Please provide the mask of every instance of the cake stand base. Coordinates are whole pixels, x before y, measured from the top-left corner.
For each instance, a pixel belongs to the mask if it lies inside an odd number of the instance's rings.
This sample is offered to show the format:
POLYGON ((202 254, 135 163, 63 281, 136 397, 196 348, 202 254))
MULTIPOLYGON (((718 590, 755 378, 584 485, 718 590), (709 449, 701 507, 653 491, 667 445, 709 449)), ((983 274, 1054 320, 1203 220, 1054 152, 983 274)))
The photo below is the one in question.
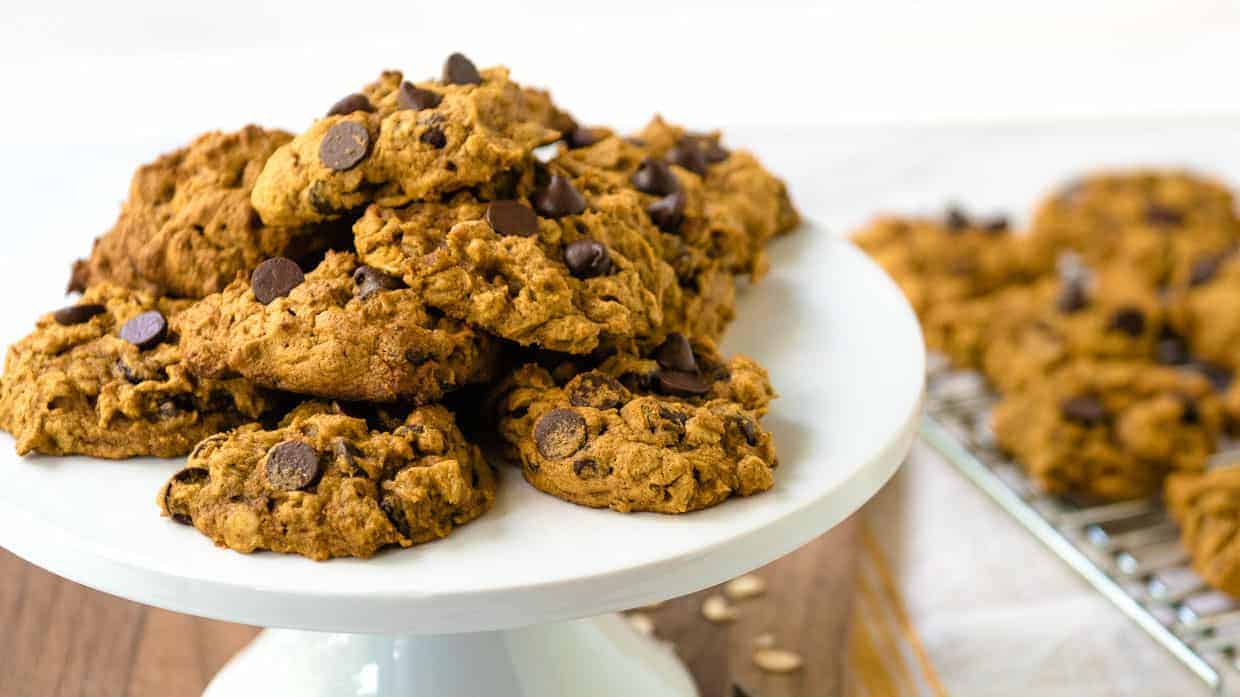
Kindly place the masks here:
POLYGON ((672 649, 634 631, 620 615, 604 615, 596 618, 503 631, 456 635, 392 636, 323 633, 275 629, 266 630, 226 665, 206 689, 203 697, 252 697, 259 694, 292 697, 576 697, 587 695, 594 697, 699 697, 693 681, 672 649))

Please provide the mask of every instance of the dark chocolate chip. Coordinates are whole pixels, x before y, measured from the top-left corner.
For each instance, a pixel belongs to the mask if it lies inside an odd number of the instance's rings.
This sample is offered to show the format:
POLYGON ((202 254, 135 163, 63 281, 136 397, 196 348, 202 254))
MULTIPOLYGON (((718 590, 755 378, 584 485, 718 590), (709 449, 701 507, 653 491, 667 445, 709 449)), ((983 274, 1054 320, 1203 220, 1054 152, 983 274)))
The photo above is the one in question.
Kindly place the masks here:
POLYGON ((397 92, 397 103, 403 109, 421 110, 434 108, 440 104, 442 97, 436 92, 418 87, 409 81, 403 81, 397 92))
POLYGON ((251 274, 251 286, 256 299, 265 306, 278 298, 286 296, 304 281, 304 274, 299 266, 291 260, 283 257, 276 257, 260 263, 251 274))
POLYGON ((1177 210, 1156 204, 1151 204, 1147 209, 1145 215, 1147 222, 1153 225, 1164 226, 1179 226, 1183 224, 1184 220, 1184 215, 1177 210))
POLYGON ((1187 425, 1194 425, 1200 423, 1201 415, 1196 400, 1189 395, 1181 394, 1179 396, 1182 405, 1181 422, 1187 425))
POLYGON ((652 158, 648 158, 643 161, 638 169, 631 178, 631 182, 635 188, 644 193, 659 196, 665 196, 680 189, 679 181, 665 161, 652 158))
POLYGON ((1233 375, 1229 370, 1216 364, 1205 362, 1196 362, 1189 365, 1190 368, 1207 378, 1217 391, 1222 392, 1226 391, 1230 386, 1233 380, 1233 375))
POLYGON ((1212 280, 1217 273, 1223 261, 1223 257, 1219 256, 1208 256, 1195 260, 1191 267, 1188 281, 1190 286, 1194 287, 1202 285, 1212 280))
POLYGON ((677 233, 682 222, 686 201, 686 195, 679 190, 658 199, 650 204, 646 210, 651 219, 660 230, 669 233, 677 233))
POLYGON ((614 378, 606 374, 595 371, 591 371, 580 375, 572 380, 566 387, 566 392, 571 405, 581 407, 589 407, 603 410, 617 408, 622 404, 626 396, 626 389, 614 378))
POLYGON ((437 149, 441 149, 447 144, 447 139, 445 134, 441 128, 432 126, 422 133, 419 137, 420 141, 437 149))
POLYGON ((357 165, 366 157, 370 146, 370 135, 364 126, 354 121, 343 121, 332 126, 323 138, 319 150, 320 161, 325 167, 337 171, 345 171, 357 165))
POLYGON ((1158 363, 1164 365, 1183 365, 1188 363, 1190 359, 1190 354, 1186 343, 1183 338, 1174 335, 1161 337, 1155 345, 1155 358, 1158 363))
POLYGON ((103 305, 90 303, 70 306, 58 310, 53 313, 53 319, 59 324, 63 326, 69 326, 81 324, 100 314, 106 313, 106 309, 103 305))
POLYGON ((585 198, 574 186, 568 178, 558 175, 553 175, 548 185, 534 194, 532 202, 539 215, 550 218, 558 218, 568 215, 580 214, 586 209, 587 203, 585 198))
POLYGON ((1108 417, 1108 413, 1103 403, 1097 398, 1091 395, 1086 395, 1067 399, 1061 403, 1060 413, 1065 419, 1088 426, 1094 426, 1105 422, 1108 417))
POLYGON ((137 373, 134 369, 130 368, 123 360, 118 359, 113 364, 113 372, 117 375, 131 384, 138 384, 143 382, 143 377, 137 373))
POLYGON ((71 267, 71 275, 65 290, 66 295, 75 292, 81 293, 85 291, 89 284, 90 275, 89 262, 85 259, 79 259, 74 262, 71 267))
POLYGON ((447 59, 443 68, 443 83, 463 85, 468 84, 481 84, 481 76, 475 65, 461 53, 453 53, 447 59))
POLYGON ((406 287, 405 283, 399 278, 387 274, 373 267, 364 265, 356 268, 352 276, 355 283, 358 296, 364 300, 373 294, 380 291, 394 290, 406 287))
POLYGON ((175 522, 186 525, 192 525, 192 519, 186 514, 172 511, 169 501, 169 497, 175 484, 192 485, 205 484, 209 479, 209 470, 197 467, 187 467, 180 470, 172 476, 164 486, 163 491, 163 507, 175 522))
POLYGON ((708 164, 716 164, 725 160, 731 155, 727 149, 720 145, 716 138, 704 137, 700 139, 702 155, 708 164))
POLYGON ((521 202, 513 200, 500 200, 491 202, 488 206, 485 213, 485 219, 494 231, 502 235, 510 236, 530 236, 538 233, 538 220, 535 211, 521 202))
POLYGON ((1111 316, 1108 329, 1122 332, 1134 337, 1140 337, 1144 331, 1146 323, 1144 313, 1138 308, 1127 306, 1119 309, 1111 316))
POLYGON ((1010 222, 1006 216, 999 215, 985 221, 982 226, 985 231, 993 233, 999 233, 1006 232, 1010 227, 1010 222))
POLYGON ((659 365, 665 369, 685 372, 698 373, 698 365, 691 344, 683 334, 677 333, 671 333, 655 351, 654 356, 659 365))
POLYGON ((971 223, 970 219, 967 214, 962 208, 953 205, 948 207, 945 214, 944 221, 945 226, 950 230, 956 232, 962 231, 970 227, 971 223))
POLYGON ((269 451, 266 464, 266 473, 269 484, 275 489, 286 491, 300 490, 311 485, 319 477, 321 470, 319 455, 313 447, 302 441, 291 440, 279 443, 269 451))
POLYGON ((336 438, 332 443, 332 448, 333 454, 343 471, 350 473, 356 473, 357 469, 353 448, 344 438, 336 438))
POLYGON ((128 321, 119 329, 119 337, 143 350, 151 348, 157 345, 166 337, 168 328, 166 320, 160 311, 153 310, 139 314, 128 321))
POLYGON ((565 133, 564 140, 567 146, 571 149, 581 148, 590 146, 596 143, 600 140, 599 132, 592 128, 578 126, 565 133))
POLYGON ((574 473, 578 478, 585 479, 594 479, 603 475, 603 469, 595 459, 591 458, 581 458, 573 462, 573 469, 574 473))
POLYGON ((373 112, 374 108, 365 94, 357 93, 353 93, 343 98, 334 104, 327 113, 328 116, 339 115, 345 115, 359 111, 368 112, 373 112))
POLYGON ((1089 302, 1088 294, 1083 283, 1080 279, 1073 278, 1065 281, 1056 303, 1058 310, 1065 314, 1071 314, 1081 310, 1088 306, 1089 302))
POLYGON ((609 252, 606 246, 595 240, 586 238, 572 242, 565 248, 564 255, 565 262, 573 276, 583 280, 607 274, 611 268, 612 264, 609 252))
POLYGON ((321 214, 328 215, 339 212, 338 208, 331 200, 326 190, 327 186, 325 182, 321 180, 316 180, 310 185, 307 195, 312 208, 316 212, 321 214))
POLYGON ((573 409, 557 408, 543 415, 535 425, 534 438, 537 449, 542 456, 549 459, 560 459, 570 457, 584 446, 587 435, 587 426, 584 418, 573 409))
POLYGON ((656 375, 656 387, 660 393, 673 396, 700 396, 708 393, 710 388, 696 373, 671 370, 661 370, 656 375))
POLYGON ((668 151, 667 158, 670 163, 681 167, 701 176, 706 175, 707 163, 697 143, 690 140, 683 140, 668 151))
POLYGON ((745 438, 748 445, 753 446, 757 446, 759 439, 759 431, 757 425, 750 419, 746 417, 736 417, 736 421, 738 426, 745 438))
POLYGON ((384 498, 379 505, 381 509, 395 528, 404 537, 409 539, 412 535, 411 530, 404 510, 396 496, 392 495, 384 498))

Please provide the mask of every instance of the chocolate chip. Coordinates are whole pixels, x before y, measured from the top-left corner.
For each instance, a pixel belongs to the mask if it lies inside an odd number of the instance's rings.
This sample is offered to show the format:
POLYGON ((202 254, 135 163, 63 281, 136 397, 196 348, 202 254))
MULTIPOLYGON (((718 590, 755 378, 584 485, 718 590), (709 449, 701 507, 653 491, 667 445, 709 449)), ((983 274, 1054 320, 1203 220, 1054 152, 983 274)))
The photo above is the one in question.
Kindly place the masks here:
POLYGON ((174 521, 186 525, 192 525, 192 519, 188 515, 178 512, 173 512, 169 503, 169 498, 174 484, 191 485, 198 485, 205 484, 209 479, 209 471, 203 468, 195 467, 187 467, 180 470, 171 477, 163 488, 163 507, 174 521))
POLYGON ((1065 314, 1071 314, 1081 310, 1088 306, 1089 300, 1083 281, 1077 278, 1065 280, 1056 303, 1058 310, 1065 314))
POLYGON ((1184 220, 1184 215, 1177 210, 1156 204, 1151 204, 1147 209, 1145 215, 1147 222, 1153 225, 1164 226, 1179 226, 1183 224, 1184 220))
POLYGON ((167 321, 159 311, 153 310, 139 314, 128 321, 119 329, 119 337, 143 350, 151 348, 159 344, 167 335, 167 321))
POLYGON ((1229 370, 1223 367, 1212 363, 1204 362, 1196 362, 1189 365, 1189 368, 1199 373, 1209 380, 1215 389, 1220 392, 1226 391, 1230 386, 1233 380, 1233 375, 1229 370))
POLYGON ((709 392, 709 385, 701 379, 697 373, 672 370, 661 370, 656 375, 656 389, 661 393, 666 395, 687 397, 704 395, 709 392))
POLYGON ((570 404, 580 407, 589 407, 602 410, 618 408, 626 398, 626 389, 614 378, 606 374, 595 371, 591 371, 580 375, 573 379, 565 388, 570 404))
POLYGON ((993 233, 1000 233, 1005 232, 1009 229, 1010 225, 1008 217, 1000 215, 992 218, 984 222, 982 226, 985 231, 993 233))
POLYGON ((606 246, 595 240, 587 238, 573 241, 565 248, 564 258, 571 274, 580 279, 587 279, 607 274, 610 270, 612 265, 610 255, 606 246))
POLYGON ((945 226, 950 230, 956 232, 962 231, 970 227, 971 222, 966 212, 961 208, 957 206, 949 206, 945 213, 944 222, 945 226))
POLYGON ((107 311, 103 305, 87 303, 65 307, 54 312, 53 317, 54 321, 63 326, 70 326, 83 323, 96 316, 107 311))
POLYGON ((736 423, 744 436, 748 445, 753 446, 757 446, 759 439, 759 431, 757 425, 750 419, 746 417, 736 417, 736 423))
POLYGON ((584 418, 573 409, 557 408, 543 415, 535 425, 534 438, 537 449, 542 456, 549 459, 560 459, 569 457, 581 449, 585 444, 587 433, 587 426, 584 418))
POLYGON ((65 294, 84 292, 88 287, 91 274, 88 261, 84 259, 79 259, 74 262, 71 267, 71 275, 66 287, 65 294))
POLYGON ((590 146, 596 143, 600 140, 599 132, 592 128, 578 126, 569 130, 564 136, 564 140, 567 146, 571 149, 576 149, 590 146))
POLYGON ((475 65, 461 53, 453 53, 447 59, 443 68, 443 83, 463 85, 468 84, 481 84, 481 76, 475 65))
POLYGON ((665 369, 685 372, 698 373, 698 367, 691 344, 683 334, 677 333, 671 333, 655 351, 654 356, 659 365, 665 369))
POLYGON ((1195 400, 1190 395, 1181 394, 1179 396, 1182 405, 1181 422, 1188 425, 1192 425, 1200 423, 1200 412, 1195 400))
POLYGON ((392 524, 401 535, 406 538, 412 537, 411 529, 408 522, 404 509, 400 504, 399 499, 394 495, 384 497, 379 506, 392 524))
POLYGON ((289 491, 300 490, 312 484, 320 476, 321 468, 318 452, 310 445, 302 441, 289 440, 276 445, 269 451, 266 464, 266 473, 269 484, 277 490, 289 491))
POLYGON ((678 232, 683 217, 686 201, 686 195, 679 190, 658 199, 649 205, 646 210, 651 219, 660 230, 673 234, 678 232))
POLYGON ((359 298, 364 300, 373 294, 380 291, 394 290, 407 287, 401 279, 387 274, 373 267, 364 265, 357 268, 352 275, 359 298))
POLYGON ((683 140, 668 151, 667 158, 670 163, 681 167, 702 176, 706 175, 707 163, 696 143, 688 140, 683 140))
POLYGON ((1223 256, 1208 256, 1195 260, 1191 267, 1188 281, 1190 286, 1194 287, 1202 285, 1213 279, 1221 266, 1223 260, 1223 256))
POLYGON ((485 219, 494 231, 502 235, 520 236, 524 237, 533 235, 538 232, 538 221, 537 216, 533 209, 518 201, 512 200, 500 200, 491 202, 488 206, 485 213, 485 219))
POLYGON ((597 460, 590 458, 581 458, 573 462, 573 469, 574 473, 578 478, 585 479, 594 479, 603 475, 603 471, 597 460))
POLYGON ((422 133, 419 138, 420 141, 437 149, 443 148, 447 142, 446 136, 442 129, 432 126, 422 133))
POLYGON ((442 97, 436 92, 418 87, 409 81, 404 81, 397 90, 397 104, 403 109, 421 110, 434 108, 440 104, 442 97))
POLYGON ((648 157, 641 164, 639 168, 630 179, 633 186, 644 193, 660 196, 664 196, 680 189, 679 181, 665 161, 648 157))
POLYGON ((695 134, 690 137, 696 143, 703 157, 708 164, 716 164, 725 160, 730 156, 730 152, 719 143, 717 136, 702 134, 695 134))
POLYGON ((113 364, 113 373, 131 384, 139 384, 145 380, 138 372, 131 368, 122 360, 118 359, 113 364))
POLYGON ((357 468, 352 446, 343 438, 336 438, 332 443, 332 449, 333 455, 339 463, 342 470, 356 476, 357 468))
POLYGON ((1131 307, 1122 307, 1112 315, 1108 326, 1109 330, 1120 331, 1134 337, 1141 336, 1145 328, 1145 315, 1139 308, 1131 307))
POLYGON ((373 112, 374 108, 365 94, 357 93, 353 93, 343 98, 334 104, 327 112, 327 116, 340 115, 345 115, 359 111, 368 112, 373 112))
POLYGON ((304 274, 298 265, 291 260, 283 257, 276 257, 260 263, 251 274, 251 286, 256 299, 262 304, 266 305, 278 298, 286 296, 304 281, 304 274))
POLYGON ((366 157, 370 146, 370 137, 366 127, 353 121, 345 121, 333 125, 324 136, 319 149, 319 159, 324 166, 335 171, 345 171, 355 166, 366 157))
POLYGON ((583 195, 578 191, 567 177, 553 175, 548 186, 535 193, 532 200, 534 207, 541 216, 552 218, 558 218, 568 215, 580 214, 586 209, 587 203, 583 195))
POLYGON ((337 207, 326 190, 328 188, 326 182, 319 180, 315 180, 309 187, 307 196, 311 206, 314 211, 321 214, 328 215, 339 212, 337 207))
POLYGON ((1065 400, 1061 404, 1061 414, 1065 419, 1088 426, 1094 426, 1105 422, 1108 417, 1108 413, 1102 402, 1096 397, 1089 395, 1084 395, 1065 400))
POLYGON ((1182 337, 1171 335, 1165 335, 1159 339, 1155 346, 1155 361, 1163 365, 1183 365, 1189 362, 1190 354, 1186 343, 1182 337))

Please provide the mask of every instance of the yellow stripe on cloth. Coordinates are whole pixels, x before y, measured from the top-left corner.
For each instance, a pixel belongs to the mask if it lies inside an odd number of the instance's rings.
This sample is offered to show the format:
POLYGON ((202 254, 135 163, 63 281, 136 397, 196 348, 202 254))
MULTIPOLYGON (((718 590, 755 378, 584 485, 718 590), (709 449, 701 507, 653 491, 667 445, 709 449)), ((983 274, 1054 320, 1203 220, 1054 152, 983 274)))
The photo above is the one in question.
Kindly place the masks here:
POLYGON ((912 624, 887 563, 873 536, 863 522, 861 529, 862 548, 858 564, 856 595, 850 625, 847 674, 845 696, 852 697, 946 697, 946 692, 912 624))

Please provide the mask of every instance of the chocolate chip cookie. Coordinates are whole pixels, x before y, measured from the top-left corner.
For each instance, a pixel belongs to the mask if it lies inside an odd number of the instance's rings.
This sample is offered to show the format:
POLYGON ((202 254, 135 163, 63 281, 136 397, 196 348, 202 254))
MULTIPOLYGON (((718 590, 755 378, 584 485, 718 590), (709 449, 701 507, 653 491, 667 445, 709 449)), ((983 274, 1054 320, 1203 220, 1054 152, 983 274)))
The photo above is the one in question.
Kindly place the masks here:
POLYGON ((692 342, 675 333, 648 358, 617 356, 588 371, 548 369, 532 363, 520 368, 497 388, 496 400, 500 434, 520 464, 526 480, 542 491, 577 504, 620 511, 687 512, 713 506, 734 495, 748 496, 771 488, 777 463, 771 438, 759 423, 773 395, 764 369, 743 356, 724 361, 708 342, 692 342))
POLYGON ((1042 490, 1056 494, 1072 493, 1105 500, 1121 500, 1155 495, 1167 473, 1201 471, 1209 454, 1215 451, 1223 426, 1222 407, 1209 381, 1198 373, 1145 363, 1079 361, 1066 365, 1018 392, 1005 394, 993 412, 993 428, 1000 446, 1013 455, 1042 490))
POLYGON ((1183 547, 1188 551, 1194 570, 1211 586, 1234 596, 1240 596, 1240 480, 1240 467, 1221 467, 1201 473, 1176 474, 1169 477, 1165 486, 1164 497, 1169 511, 1180 527, 1180 536, 1183 547))
POLYGON ((585 196, 572 179, 552 175, 527 198, 483 202, 470 193, 461 193, 444 202, 417 202, 398 209, 372 206, 354 226, 358 254, 366 264, 403 279, 427 304, 447 314, 518 344, 577 354, 604 349, 628 348, 660 337, 664 331, 663 303, 670 293, 679 293, 674 271, 657 253, 653 242, 659 235, 633 194, 616 193, 585 196))
POLYGON ((352 253, 330 252, 316 269, 306 273, 292 260, 277 257, 260 264, 249 278, 239 278, 221 293, 207 297, 176 318, 189 367, 202 376, 240 375, 259 385, 297 393, 344 400, 432 402, 456 387, 489 379, 496 363, 497 347, 493 339, 426 306, 421 292, 371 266, 364 266, 352 253))
POLYGON ((465 440, 449 411, 438 405, 415 408, 401 424, 391 428, 370 424, 319 402, 300 406, 273 431, 254 423, 202 441, 190 456, 186 467, 171 477, 159 492, 158 502, 164 515, 193 526, 223 547, 246 553, 262 550, 299 554, 317 560, 350 556, 367 558, 387 546, 407 547, 445 537, 455 528, 475 519, 491 508, 496 492, 496 476, 478 448, 465 440))
POLYGON ((103 281, 155 294, 197 299, 222 289, 240 273, 249 273, 260 261, 275 256, 303 257, 338 242, 339 230, 329 227, 264 225, 250 205, 250 194, 261 169, 272 152, 292 139, 291 134, 250 125, 234 133, 211 132, 198 137, 192 143, 139 168, 131 181, 129 196, 114 227, 96 241, 91 256, 76 263, 70 290, 80 290, 103 281))
POLYGON ((1168 296, 1168 313, 1171 324, 1187 341, 1192 353, 1196 358, 1234 371, 1240 367, 1240 257, 1234 253, 1202 256, 1193 264, 1188 277, 1174 284, 1168 296))
POLYGON ((1231 192, 1221 183, 1194 173, 1170 170, 1139 170, 1128 172, 1100 172, 1076 180, 1054 193, 1037 207, 1031 228, 1032 242, 1047 250, 1075 249, 1092 265, 1123 265, 1152 284, 1164 284, 1174 277, 1182 277, 1199 257, 1225 250, 1240 240, 1240 226, 1231 192))
POLYGON ((268 396, 244 380, 195 378, 184 363, 180 339, 168 326, 185 303, 162 299, 103 283, 90 288, 78 303, 42 317, 34 332, 10 347, 0 383, 0 427, 14 435, 18 454, 37 452, 50 455, 80 454, 108 458, 184 456, 202 438, 258 418, 270 405, 268 396))
MULTIPOLYGON (((399 71, 386 71, 378 80, 332 107, 327 115, 273 154, 257 180, 251 200, 266 224, 293 226, 337 218, 374 202, 392 208, 417 200, 432 200, 451 192, 476 186, 492 199, 514 194, 514 184, 533 163, 532 150, 558 140, 568 118, 555 108, 545 92, 524 88, 509 79, 507 68, 476 70, 471 65, 467 75, 447 70, 440 81, 410 82, 399 71)), ((469 64, 463 57, 449 59, 453 65, 469 64)))

